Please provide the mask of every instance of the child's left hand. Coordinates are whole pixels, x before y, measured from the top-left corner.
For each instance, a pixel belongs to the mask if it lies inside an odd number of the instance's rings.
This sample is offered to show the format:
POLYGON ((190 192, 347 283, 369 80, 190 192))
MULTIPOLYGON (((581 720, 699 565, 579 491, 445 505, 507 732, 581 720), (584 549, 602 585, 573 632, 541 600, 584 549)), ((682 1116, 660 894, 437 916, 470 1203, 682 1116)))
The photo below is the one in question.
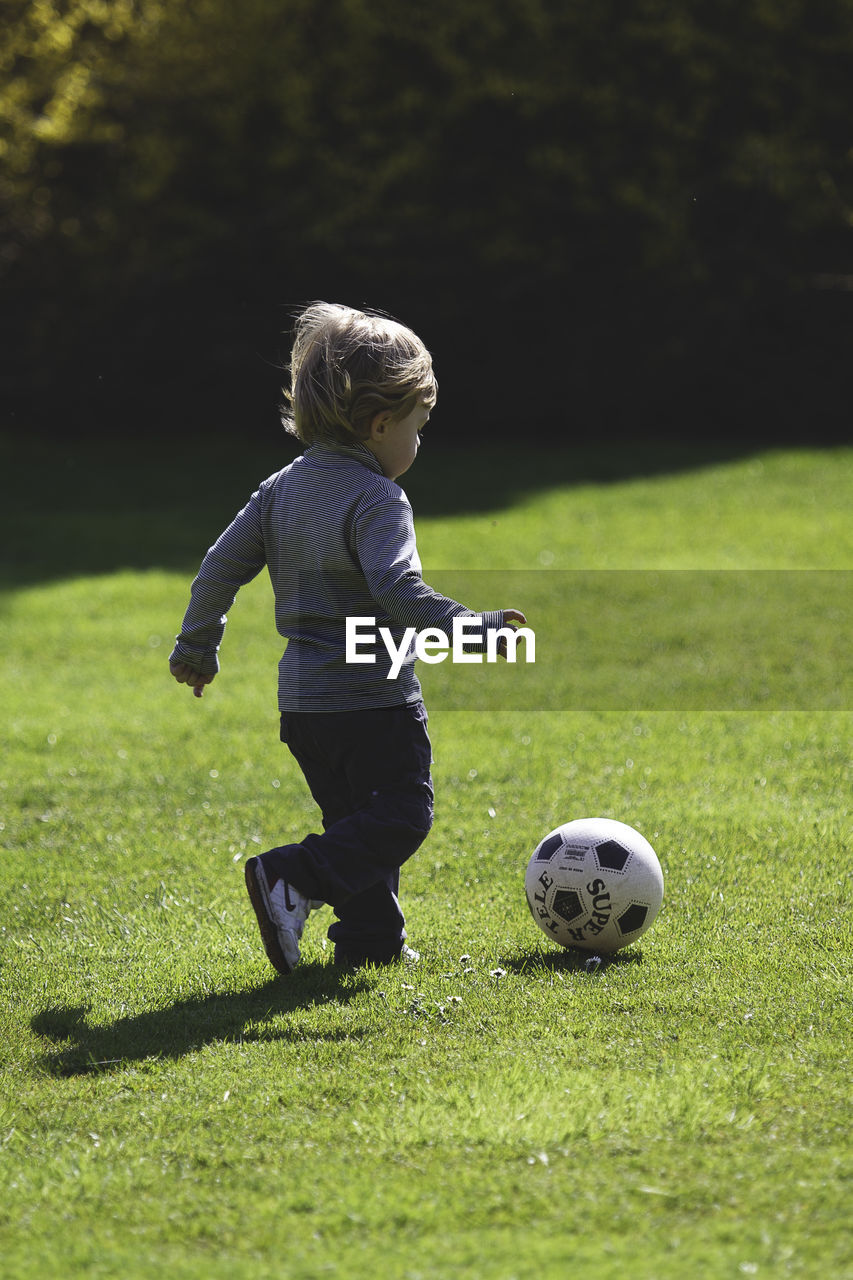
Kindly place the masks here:
POLYGON ((170 672, 177 682, 189 684, 193 689, 194 696, 199 698, 203 696, 204 685, 211 683, 215 677, 211 675, 205 675, 199 672, 184 662, 170 662, 170 672))

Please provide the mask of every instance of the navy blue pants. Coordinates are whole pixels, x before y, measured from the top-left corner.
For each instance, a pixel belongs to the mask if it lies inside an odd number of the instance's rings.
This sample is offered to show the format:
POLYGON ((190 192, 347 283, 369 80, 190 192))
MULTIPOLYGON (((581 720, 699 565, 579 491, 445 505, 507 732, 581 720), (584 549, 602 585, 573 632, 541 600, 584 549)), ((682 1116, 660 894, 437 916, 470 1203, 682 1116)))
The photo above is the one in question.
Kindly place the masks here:
POLYGON ((322 815, 323 834, 309 834, 299 843, 277 848, 285 878, 306 896, 332 904, 337 920, 329 930, 337 962, 385 963, 399 956, 406 933, 398 898, 400 866, 413 855, 428 834, 433 821, 433 791, 430 773, 431 751, 425 706, 419 702, 395 707, 328 713, 284 712, 281 718, 281 736, 299 765, 322 815))

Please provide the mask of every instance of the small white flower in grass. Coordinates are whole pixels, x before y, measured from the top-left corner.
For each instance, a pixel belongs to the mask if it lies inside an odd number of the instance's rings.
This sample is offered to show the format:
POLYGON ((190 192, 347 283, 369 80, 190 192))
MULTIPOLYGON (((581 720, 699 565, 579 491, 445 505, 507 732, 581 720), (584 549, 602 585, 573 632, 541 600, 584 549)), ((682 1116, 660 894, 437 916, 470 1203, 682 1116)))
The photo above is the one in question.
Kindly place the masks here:
POLYGON ((230 1096, 230 1089, 226 1090, 223 1096, 223 1102, 227 1102, 230 1096))
POLYGON ((471 960, 471 956, 467 953, 460 956, 459 960, 461 964, 468 964, 471 960))
POLYGON ((452 995, 448 997, 448 1003, 452 1003, 457 1004, 462 1003, 462 997, 458 995, 452 995))
POLYGON ((506 970, 502 968, 497 968, 490 971, 490 976, 494 979, 499 980, 506 976, 506 970))

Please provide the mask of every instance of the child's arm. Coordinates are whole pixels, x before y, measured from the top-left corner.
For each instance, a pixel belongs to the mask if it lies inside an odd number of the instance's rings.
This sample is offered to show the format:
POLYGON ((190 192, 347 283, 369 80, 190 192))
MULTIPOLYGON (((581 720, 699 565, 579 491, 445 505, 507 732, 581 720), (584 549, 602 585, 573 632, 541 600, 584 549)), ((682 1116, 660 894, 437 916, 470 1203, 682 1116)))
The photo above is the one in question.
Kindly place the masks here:
MULTIPOLYGON (((437 592, 423 580, 411 509, 402 493, 400 498, 369 503, 358 515, 354 530, 356 552, 372 596, 396 622, 419 629, 441 626, 446 632, 453 617, 479 617, 481 621, 481 639, 470 642, 470 652, 485 647, 487 634, 511 623, 525 624, 526 619, 520 611, 513 609, 478 612, 437 592)), ((499 641, 498 652, 505 655, 506 645, 499 641)))
POLYGON ((171 675, 179 682, 190 685, 196 697, 202 697, 204 686, 214 679, 219 669, 218 652, 230 608, 240 587, 252 580, 266 563, 261 511, 261 493, 260 489, 206 553, 191 589, 191 597, 175 647, 169 659, 171 675))

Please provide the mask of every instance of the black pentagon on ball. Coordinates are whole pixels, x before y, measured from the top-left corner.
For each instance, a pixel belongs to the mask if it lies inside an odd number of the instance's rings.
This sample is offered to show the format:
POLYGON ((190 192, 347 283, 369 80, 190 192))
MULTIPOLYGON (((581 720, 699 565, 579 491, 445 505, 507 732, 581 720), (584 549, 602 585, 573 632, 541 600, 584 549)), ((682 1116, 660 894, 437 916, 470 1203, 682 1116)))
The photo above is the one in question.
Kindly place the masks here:
POLYGON ((624 935, 634 932, 642 927, 648 914, 648 906, 635 903, 626 909, 617 919, 617 925, 620 931, 624 935))
POLYGON ((558 833, 550 836, 544 840, 536 856, 536 862, 549 861, 562 846, 563 842, 562 836, 558 833))
POLYGON ((555 892, 552 904, 552 912, 562 918, 566 923, 570 923, 586 912, 579 894, 573 890, 560 890, 555 892))
POLYGON ((600 869, 622 872, 631 856, 630 851, 614 840, 608 840, 595 846, 595 853, 600 869))

